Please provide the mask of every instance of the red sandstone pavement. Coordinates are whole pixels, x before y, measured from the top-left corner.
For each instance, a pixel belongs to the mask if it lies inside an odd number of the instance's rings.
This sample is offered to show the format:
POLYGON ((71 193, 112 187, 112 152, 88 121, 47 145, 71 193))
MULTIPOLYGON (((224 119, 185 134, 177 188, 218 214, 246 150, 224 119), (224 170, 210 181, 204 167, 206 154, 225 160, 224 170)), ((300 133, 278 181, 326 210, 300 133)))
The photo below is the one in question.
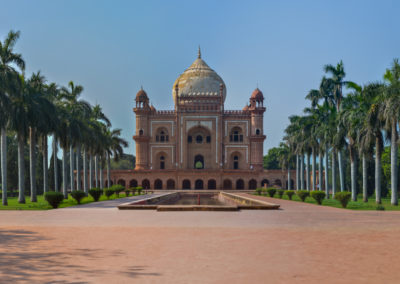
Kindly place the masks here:
POLYGON ((0 211, 0 283, 400 283, 400 212, 353 211, 261 197, 257 197, 281 204, 282 210, 271 211, 245 210, 238 212, 169 212, 120 210, 103 204, 45 211, 0 211))

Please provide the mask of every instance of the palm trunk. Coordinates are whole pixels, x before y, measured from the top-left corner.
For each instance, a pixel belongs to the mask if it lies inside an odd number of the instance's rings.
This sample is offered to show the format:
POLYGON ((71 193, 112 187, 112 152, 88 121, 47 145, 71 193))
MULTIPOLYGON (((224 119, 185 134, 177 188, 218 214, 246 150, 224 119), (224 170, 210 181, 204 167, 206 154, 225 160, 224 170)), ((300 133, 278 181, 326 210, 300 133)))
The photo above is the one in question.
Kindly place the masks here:
POLYGON ((88 195, 88 191, 87 176, 87 156, 86 147, 85 145, 83 152, 83 188, 86 195, 88 195))
POLYGON ((24 148, 25 142, 23 137, 19 134, 17 135, 18 143, 18 181, 19 193, 18 202, 21 203, 25 203, 25 182, 24 184, 25 175, 24 168, 25 170, 24 155, 24 148))
POLYGON ((357 201, 357 187, 356 185, 357 181, 356 177, 357 177, 356 171, 357 173, 357 159, 355 151, 353 146, 349 146, 350 150, 350 158, 351 166, 350 164, 351 178, 351 195, 352 201, 357 201))
POLYGON ((367 185, 368 182, 367 177, 367 162, 364 152, 362 155, 362 168, 363 192, 363 200, 364 202, 368 202, 368 198, 367 185))
POLYGON ((310 156, 308 152, 306 155, 306 187, 307 191, 310 191, 310 156))
POLYGON ((312 165, 312 190, 315 191, 316 189, 316 154, 315 147, 312 147, 313 164, 312 165))
POLYGON ((343 159, 342 152, 340 149, 338 152, 338 158, 339 172, 340 188, 341 192, 345 191, 345 185, 344 168, 344 163, 343 159))
POLYGON ((111 167, 110 162, 110 156, 111 155, 107 154, 107 186, 109 187, 111 186, 110 181, 111 181, 110 168, 111 167))
POLYGON ((76 188, 79 192, 81 189, 81 145, 78 143, 76 150, 76 188))
POLYGON ((57 155, 58 153, 57 140, 55 135, 53 135, 53 144, 52 142, 53 150, 53 157, 54 175, 54 191, 58 192, 59 188, 58 179, 58 165, 57 167, 58 162, 57 155))
POLYGON ((299 160, 299 156, 300 155, 296 154, 296 190, 299 190, 300 180, 300 170, 299 166, 300 162, 299 163, 300 158, 299 160))
POLYGON ((104 181, 103 170, 101 158, 100 156, 99 167, 100 183, 100 187, 103 191, 104 187, 104 181))
POLYGON ((74 191, 75 187, 74 167, 74 153, 72 145, 70 147, 70 186, 71 192, 74 191))
POLYGON ((7 142, 6 129, 2 127, 1 132, 1 168, 2 188, 2 204, 4 205, 8 205, 7 192, 7 142))
POLYGON ((287 174, 288 178, 288 181, 287 190, 291 190, 291 176, 290 163, 288 163, 288 168, 287 166, 288 170, 288 176, 287 174))
POLYGON ((48 190, 49 185, 48 184, 48 142, 47 138, 48 139, 47 135, 44 135, 43 138, 43 147, 42 151, 43 157, 43 194, 44 194, 49 191, 48 190))
POLYGON ((397 157, 398 153, 397 136, 397 124, 395 120, 393 119, 392 125, 391 142, 391 204, 394 205, 398 205, 398 174, 397 157))
POLYGON ((304 185, 304 154, 301 154, 300 159, 300 184, 301 188, 299 189, 303 190, 305 188, 304 185))
POLYGON ((323 156, 322 149, 320 149, 319 152, 319 163, 318 180, 318 190, 322 191, 323 189, 323 156))
POLYGON ((31 202, 37 202, 36 189, 36 157, 35 148, 36 144, 35 135, 35 131, 34 129, 30 127, 29 130, 29 146, 30 162, 29 166, 30 170, 30 190, 31 196, 30 198, 31 202))
POLYGON ((329 163, 328 159, 329 155, 328 146, 326 143, 325 154, 325 184, 324 182, 325 188, 326 197, 328 200, 329 196, 329 167, 328 163, 329 163))
POLYGON ((93 184, 93 157, 91 153, 89 156, 89 187, 90 189, 94 187, 93 184))
POLYGON ((64 198, 67 199, 68 199, 68 191, 67 193, 68 181, 67 164, 67 149, 63 147, 62 169, 63 187, 63 189, 64 198))
POLYGON ((336 193, 336 154, 335 149, 332 149, 332 198, 334 198, 336 193))
POLYGON ((98 172, 98 156, 96 153, 95 158, 94 166, 95 168, 95 184, 96 188, 99 188, 98 172))
POLYGON ((376 141, 376 147, 375 152, 376 150, 375 161, 375 188, 376 202, 377 204, 381 204, 381 153, 380 144, 380 140, 377 136, 376 141))

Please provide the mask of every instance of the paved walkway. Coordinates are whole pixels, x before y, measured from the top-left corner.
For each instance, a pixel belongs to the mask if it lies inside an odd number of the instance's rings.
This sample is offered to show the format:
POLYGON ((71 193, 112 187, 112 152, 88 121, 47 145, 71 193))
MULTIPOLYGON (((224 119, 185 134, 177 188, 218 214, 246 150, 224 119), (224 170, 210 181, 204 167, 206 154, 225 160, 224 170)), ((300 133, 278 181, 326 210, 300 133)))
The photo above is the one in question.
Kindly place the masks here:
MULTIPOLYGON (((159 212, 151 210, 120 210, 101 203, 95 205, 44 211, 0 211, 0 283, 302 283, 400 283, 400 212, 353 211, 262 197, 257 197, 281 205, 281 210, 262 211, 256 210, 245 210, 237 212, 159 212)), ((126 200, 105 202, 119 203, 126 200)))

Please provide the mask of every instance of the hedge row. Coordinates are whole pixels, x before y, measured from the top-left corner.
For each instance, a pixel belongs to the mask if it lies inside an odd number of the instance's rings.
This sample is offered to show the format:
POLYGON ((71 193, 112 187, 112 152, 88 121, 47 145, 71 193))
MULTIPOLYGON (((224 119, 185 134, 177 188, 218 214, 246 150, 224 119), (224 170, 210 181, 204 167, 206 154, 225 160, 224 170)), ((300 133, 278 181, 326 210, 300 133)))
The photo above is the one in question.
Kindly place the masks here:
MULTIPOLYGON (((285 193, 288 196, 289 200, 292 200, 292 197, 295 193, 303 203, 305 201, 307 197, 312 197, 317 203, 317 204, 321 205, 323 200, 326 198, 326 193, 323 191, 318 191, 296 190, 298 191, 291 190, 287 190, 272 188, 257 188, 255 192, 259 195, 264 194, 268 194, 269 197, 274 197, 276 192, 281 199, 285 193)), ((343 208, 346 208, 351 198, 351 192, 337 192, 334 198, 340 202, 343 208)))
MULTIPOLYGON (((123 186, 117 184, 103 190, 99 188, 93 188, 89 190, 89 195, 93 198, 95 202, 99 201, 100 197, 104 194, 108 200, 114 193, 118 197, 121 192, 125 192, 126 196, 129 196, 131 192, 133 196, 136 193, 141 194, 144 188, 140 187, 134 187, 127 189, 123 186)), ((54 208, 58 208, 61 203, 64 199, 63 193, 59 192, 50 191, 50 192, 45 193, 45 200, 54 208)), ((79 205, 82 199, 88 195, 83 191, 75 191, 71 192, 71 197, 76 200, 79 205)))

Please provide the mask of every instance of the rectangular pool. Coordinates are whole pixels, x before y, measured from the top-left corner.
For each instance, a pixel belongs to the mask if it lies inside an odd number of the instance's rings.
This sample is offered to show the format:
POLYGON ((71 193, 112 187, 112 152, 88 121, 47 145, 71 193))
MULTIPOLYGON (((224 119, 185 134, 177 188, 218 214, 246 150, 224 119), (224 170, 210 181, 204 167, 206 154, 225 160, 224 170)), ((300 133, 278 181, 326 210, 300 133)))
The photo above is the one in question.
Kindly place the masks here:
POLYGON ((255 209, 262 210, 279 209, 280 205, 258 200, 242 194, 229 193, 225 192, 209 192, 199 193, 177 192, 172 192, 127 203, 118 206, 119 210, 134 209, 138 210, 143 209, 151 209, 159 211, 236 211, 242 209, 255 209))

